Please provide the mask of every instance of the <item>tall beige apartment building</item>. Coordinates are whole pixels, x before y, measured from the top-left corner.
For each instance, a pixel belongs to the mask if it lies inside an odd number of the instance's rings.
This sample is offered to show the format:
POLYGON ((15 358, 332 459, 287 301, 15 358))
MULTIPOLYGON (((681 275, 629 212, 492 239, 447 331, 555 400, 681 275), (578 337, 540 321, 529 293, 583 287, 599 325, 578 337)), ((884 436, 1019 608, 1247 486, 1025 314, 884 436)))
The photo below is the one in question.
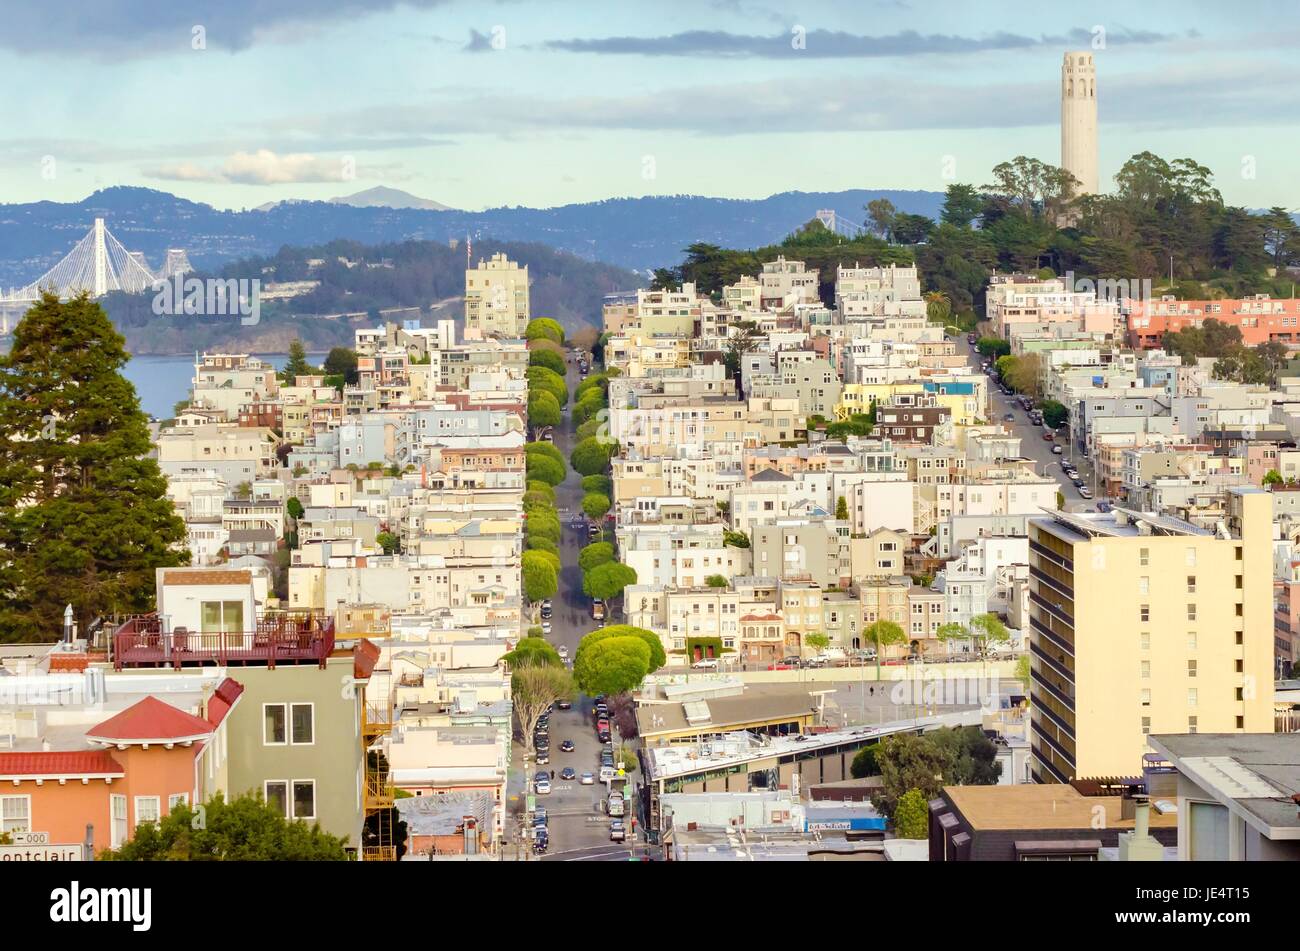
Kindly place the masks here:
POLYGON ((1172 517, 1120 509, 1107 514, 1054 513, 1029 520, 1032 773, 1036 781, 1065 783, 1074 778, 1140 776, 1149 733, 1268 733, 1273 731, 1271 508, 1269 495, 1254 486, 1230 489, 1228 519, 1213 533, 1172 517))
POLYGON ((528 270, 507 258, 503 253, 497 252, 488 261, 480 260, 476 268, 466 270, 465 293, 465 326, 467 339, 476 336, 522 339, 530 317, 528 270))

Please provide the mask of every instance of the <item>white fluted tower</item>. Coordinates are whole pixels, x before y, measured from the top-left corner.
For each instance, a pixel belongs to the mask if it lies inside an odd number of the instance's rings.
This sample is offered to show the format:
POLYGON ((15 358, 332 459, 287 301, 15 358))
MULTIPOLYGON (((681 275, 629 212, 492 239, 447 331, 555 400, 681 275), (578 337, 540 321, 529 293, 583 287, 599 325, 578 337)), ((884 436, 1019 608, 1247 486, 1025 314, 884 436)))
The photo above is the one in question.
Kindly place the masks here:
POLYGON ((1093 53, 1089 51, 1072 51, 1064 54, 1061 77, 1061 167, 1069 171, 1082 183, 1080 191, 1085 194, 1095 194, 1098 190, 1098 162, 1096 72, 1093 53))

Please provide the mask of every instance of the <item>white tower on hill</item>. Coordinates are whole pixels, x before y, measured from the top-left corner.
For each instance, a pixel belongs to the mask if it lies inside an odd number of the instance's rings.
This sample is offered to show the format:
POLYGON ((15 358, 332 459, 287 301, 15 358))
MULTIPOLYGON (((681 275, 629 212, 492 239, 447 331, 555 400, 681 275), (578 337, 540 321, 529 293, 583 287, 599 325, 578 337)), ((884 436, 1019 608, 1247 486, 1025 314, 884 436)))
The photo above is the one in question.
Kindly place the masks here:
POLYGON ((1061 167, 1072 173, 1081 183, 1080 193, 1095 194, 1098 190, 1096 71, 1093 54, 1089 52, 1066 52, 1064 56, 1061 75, 1061 167))

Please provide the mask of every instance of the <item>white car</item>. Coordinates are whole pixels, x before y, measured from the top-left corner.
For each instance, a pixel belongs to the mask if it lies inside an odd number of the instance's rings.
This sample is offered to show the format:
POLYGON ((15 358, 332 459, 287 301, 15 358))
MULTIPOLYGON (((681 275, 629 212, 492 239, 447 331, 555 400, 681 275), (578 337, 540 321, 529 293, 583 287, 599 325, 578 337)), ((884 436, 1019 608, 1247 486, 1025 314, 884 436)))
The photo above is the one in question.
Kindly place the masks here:
POLYGON ((566 645, 560 645, 557 650, 559 657, 563 660, 568 658, 569 653, 566 645))
POLYGON ((552 625, 550 621, 544 620, 541 625, 542 629, 544 635, 549 635, 552 630, 552 625))
POLYGON ((595 781, 595 775, 591 772, 582 772, 580 779, 580 785, 594 785, 595 781))
POLYGON ((696 661, 690 666, 694 669, 709 670, 717 669, 718 665, 718 660, 714 658, 706 658, 696 661))

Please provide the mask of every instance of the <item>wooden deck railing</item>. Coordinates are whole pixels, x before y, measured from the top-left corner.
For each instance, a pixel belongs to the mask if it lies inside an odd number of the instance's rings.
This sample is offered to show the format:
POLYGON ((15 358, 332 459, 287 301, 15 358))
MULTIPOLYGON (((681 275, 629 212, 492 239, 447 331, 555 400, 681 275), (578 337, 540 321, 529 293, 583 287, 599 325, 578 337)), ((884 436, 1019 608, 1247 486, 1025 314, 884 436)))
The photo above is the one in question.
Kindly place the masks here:
POLYGON ((316 661, 322 668, 334 647, 335 640, 333 620, 311 613, 279 613, 265 615, 257 620, 255 630, 239 632, 200 632, 178 629, 166 634, 162 631, 160 618, 152 614, 130 619, 117 629, 113 637, 113 657, 115 668, 150 666, 222 665, 264 663, 273 668, 277 662, 316 661))

